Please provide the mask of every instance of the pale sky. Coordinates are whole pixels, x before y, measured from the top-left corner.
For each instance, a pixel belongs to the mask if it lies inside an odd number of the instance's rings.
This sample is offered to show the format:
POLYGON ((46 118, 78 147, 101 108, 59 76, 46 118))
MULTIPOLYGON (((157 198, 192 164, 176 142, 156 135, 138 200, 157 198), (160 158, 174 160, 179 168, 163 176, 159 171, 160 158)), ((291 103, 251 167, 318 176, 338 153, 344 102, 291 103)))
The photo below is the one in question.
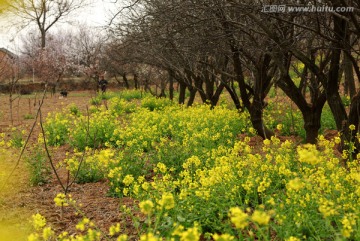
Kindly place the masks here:
MULTIPOLYGON (((95 0, 93 5, 80 10, 80 12, 74 13, 70 20, 76 22, 84 23, 89 26, 97 27, 106 25, 109 18, 110 12, 115 9, 114 0, 95 0)), ((23 30, 19 32, 11 23, 11 19, 0 15, 0 48, 3 47, 15 52, 17 52, 18 47, 21 43, 20 42, 20 36, 25 34, 25 31, 23 30)), ((56 26, 59 28, 67 28, 72 27, 67 24, 58 23, 56 26)))

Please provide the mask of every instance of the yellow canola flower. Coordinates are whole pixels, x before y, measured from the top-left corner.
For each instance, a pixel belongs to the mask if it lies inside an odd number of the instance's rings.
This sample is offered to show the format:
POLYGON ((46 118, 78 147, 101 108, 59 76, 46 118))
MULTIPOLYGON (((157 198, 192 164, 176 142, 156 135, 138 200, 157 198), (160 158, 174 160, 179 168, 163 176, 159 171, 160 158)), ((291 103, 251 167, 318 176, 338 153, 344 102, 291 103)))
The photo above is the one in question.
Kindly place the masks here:
POLYGON ((201 164, 201 160, 196 156, 193 156, 189 158, 183 163, 183 168, 186 169, 192 168, 191 167, 193 164, 196 168, 197 167, 201 164))
POLYGON ((100 241, 101 237, 101 233, 98 231, 94 230, 90 228, 87 231, 86 238, 88 239, 83 240, 85 241, 85 240, 94 241, 100 241))
POLYGON ((359 182, 360 184, 360 173, 359 172, 353 173, 355 172, 351 173, 350 172, 349 177, 355 181, 359 182))
POLYGON ((37 140, 38 144, 43 144, 44 143, 43 134, 41 133, 38 134, 38 139, 37 140))
POLYGON ((112 225, 109 229, 109 234, 110 236, 114 236, 116 234, 120 232, 120 223, 115 224, 117 225, 112 225))
POLYGON ((258 132, 252 127, 250 127, 248 131, 250 131, 248 132, 254 135, 258 132))
POLYGON ((265 212, 263 211, 255 210, 251 217, 251 220, 259 224, 260 225, 267 225, 269 223, 270 219, 270 215, 269 215, 265 212))
POLYGON ((287 189, 290 190, 298 191, 304 187, 304 183, 302 182, 300 178, 296 177, 295 179, 290 180, 287 184, 287 189))
POLYGON ((163 208, 167 210, 169 210, 175 207, 175 201, 173 195, 170 193, 164 193, 162 196, 161 200, 158 201, 159 205, 163 208))
POLYGON ((38 214, 32 215, 32 223, 35 229, 35 230, 39 230, 43 228, 44 226, 45 228, 46 223, 46 219, 41 214, 37 213, 38 214))
POLYGON ((261 181, 259 186, 258 187, 257 191, 260 193, 265 191, 267 187, 269 187, 271 183, 271 180, 269 179, 270 178, 264 177, 262 181, 261 181))
POLYGON ((248 214, 247 214, 244 212, 238 207, 232 207, 234 208, 230 208, 230 212, 229 214, 231 222, 235 225, 236 228, 240 229, 244 229, 248 224, 248 214))
POLYGON ((69 233, 65 231, 63 232, 59 235, 58 234, 58 239, 62 240, 65 239, 66 241, 65 237, 66 239, 69 235, 69 233))
POLYGON ((290 236, 292 237, 290 237, 284 240, 287 241, 300 241, 300 239, 296 237, 290 236))
POLYGON ((319 211, 323 214, 324 218, 338 214, 337 210, 336 209, 335 205, 333 201, 325 200, 321 198, 320 201, 319 211))
POLYGON ((123 194, 124 196, 128 196, 129 192, 129 189, 127 188, 123 188, 123 194))
POLYGON ((145 200, 147 201, 143 201, 139 203, 139 207, 140 207, 142 213, 147 215, 152 213, 154 206, 153 202, 150 200, 145 200))
POLYGON ((298 158, 300 162, 307 163, 313 165, 315 165, 321 162, 322 161, 320 157, 319 158, 319 153, 316 149, 316 146, 311 144, 306 144, 302 146, 300 146, 297 148, 298 158))
POLYGON ((275 204, 276 204, 274 199, 272 196, 270 199, 265 202, 269 204, 271 204, 269 205, 275 206, 275 204))
POLYGON ((60 207, 65 206, 69 206, 69 204, 73 204, 77 202, 76 201, 72 199, 71 194, 69 194, 67 198, 64 193, 58 193, 56 197, 54 199, 55 205, 60 207))
POLYGON ((120 178, 122 175, 122 168, 120 167, 116 167, 112 169, 111 169, 108 174, 108 178, 120 178))
POLYGON ((218 234, 214 234, 213 237, 214 240, 217 241, 231 241, 235 239, 232 235, 227 234, 223 234, 219 235, 218 234))
POLYGON ((50 228, 52 227, 45 227, 43 230, 42 236, 44 240, 48 240, 55 235, 55 232, 50 228))
POLYGON ((166 165, 163 163, 159 162, 158 164, 157 162, 157 167, 160 172, 162 173, 166 173, 167 169, 166 165))
POLYGON ((176 224, 178 223, 174 223, 174 225, 173 225, 175 228, 172 233, 173 236, 180 236, 184 230, 184 227, 181 225, 176 224))
POLYGON ((353 228, 356 224, 356 221, 353 214, 347 214, 341 221, 341 222, 343 226, 341 231, 342 235, 346 238, 348 238, 350 237, 352 232, 354 231, 353 228))
POLYGON ((109 149, 106 149, 102 150, 94 156, 95 159, 99 159, 94 161, 98 163, 97 165, 99 166, 103 165, 101 166, 107 167, 108 164, 113 161, 112 157, 113 158, 115 154, 113 150, 109 149))
POLYGON ((123 234, 119 236, 116 241, 127 241, 128 240, 128 236, 125 234, 123 234))
POLYGON ((84 231, 87 225, 88 226, 92 227, 95 225, 89 220, 91 219, 89 219, 85 217, 86 218, 84 218, 76 225, 76 229, 82 231, 84 231))
POLYGON ((151 233, 146 233, 148 234, 144 234, 140 236, 140 241, 159 241, 160 239, 158 237, 151 233))
POLYGON ((200 238, 200 233, 198 228, 196 224, 195 225, 193 228, 186 229, 188 230, 182 232, 180 235, 180 241, 198 241, 200 238))
POLYGON ((143 190, 147 191, 149 189, 150 185, 148 182, 144 182, 144 184, 143 182, 141 186, 143 190))
POLYGON ((126 186, 132 185, 130 184, 134 182, 134 177, 132 175, 128 174, 128 176, 127 174, 123 180, 123 182, 125 185, 126 186))
POLYGON ((265 139, 263 142, 263 143, 265 146, 269 146, 271 143, 272 142, 268 139, 265 139))
POLYGON ((139 176, 138 179, 138 183, 140 184, 144 182, 145 181, 145 177, 143 176, 139 176))
POLYGON ((339 136, 335 136, 337 137, 334 137, 334 141, 336 144, 340 144, 341 142, 341 138, 339 136))
POLYGON ((39 241, 40 239, 39 240, 39 235, 35 233, 31 233, 33 234, 30 234, 27 238, 28 241, 39 241))

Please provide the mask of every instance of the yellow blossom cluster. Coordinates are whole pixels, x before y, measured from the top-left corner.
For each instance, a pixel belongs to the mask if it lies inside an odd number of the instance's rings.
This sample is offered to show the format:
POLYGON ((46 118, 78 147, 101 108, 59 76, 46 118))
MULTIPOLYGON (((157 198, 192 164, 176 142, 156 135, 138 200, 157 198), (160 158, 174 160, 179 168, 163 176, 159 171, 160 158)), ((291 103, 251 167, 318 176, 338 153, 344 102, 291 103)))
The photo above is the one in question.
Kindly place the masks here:
POLYGON ((153 211, 154 205, 152 201, 151 200, 148 200, 140 202, 139 206, 141 210, 142 213, 147 214, 151 214, 153 211))
MULTIPOLYGON (((50 240, 69 241, 82 241, 86 240, 91 241, 100 241, 103 236, 101 232, 97 230, 94 223, 85 217, 77 223, 75 228, 80 233, 71 235, 65 231, 57 235, 51 227, 46 225, 46 218, 39 214, 32 215, 32 223, 34 227, 35 231, 28 236, 28 241, 46 241, 50 240)), ((113 225, 109 230, 109 235, 111 236, 116 234, 120 232, 120 225, 113 225)), ((120 235, 117 240, 126 241, 128 237, 125 235, 120 235)))
MULTIPOLYGON (((171 166, 166 166, 162 163, 157 166, 161 174, 149 180, 139 182, 135 179, 128 187, 128 195, 140 199, 161 200, 173 190, 179 190, 170 198, 175 200, 171 207, 177 213, 182 213, 181 217, 173 217, 179 220, 186 220, 204 222, 209 226, 211 222, 215 231, 218 225, 226 225, 218 222, 218 218, 228 216, 220 210, 229 210, 229 219, 234 226, 239 229, 247 229, 255 235, 265 235, 259 230, 272 228, 284 239, 295 240, 308 234, 301 233, 308 228, 309 221, 313 224, 315 218, 319 229, 328 235, 354 235, 356 222, 347 220, 358 220, 360 211, 359 199, 360 193, 358 188, 360 168, 353 166, 348 170, 340 165, 340 161, 331 150, 334 146, 335 140, 330 141, 320 137, 318 147, 311 145, 304 145, 294 148, 294 144, 289 141, 281 142, 275 137, 262 145, 265 153, 259 154, 252 148, 248 146, 248 139, 236 142, 232 148, 225 149, 221 147, 202 157, 194 156, 184 160, 180 174, 175 177, 171 171, 171 166), (329 220, 338 220, 343 226, 336 230, 329 224, 329 220), (258 226, 258 230, 252 230, 252 223, 258 226), (240 204, 243 208, 235 207, 232 203, 240 204), (209 212, 214 213, 213 217, 205 214, 209 212), (147 183, 146 188, 142 188, 147 183)), ((144 207, 143 202, 141 208, 144 213, 151 214, 144 207)), ((229 238, 237 234, 228 233, 229 238)))
POLYGON ((72 105, 62 111, 49 113, 44 124, 45 133, 48 144, 54 146, 58 146, 67 143, 80 150, 83 150, 87 147, 98 147, 110 142, 113 133, 115 129, 119 124, 117 117, 114 113, 114 111, 103 108, 96 112, 91 112, 84 114, 80 114, 80 112, 76 111, 74 106, 72 105))
POLYGON ((100 150, 94 150, 90 148, 86 147, 84 151, 82 152, 75 151, 70 157, 66 158, 63 162, 66 166, 66 168, 75 179, 76 177, 79 182, 94 182, 106 177, 111 169, 116 166, 121 158, 121 152, 118 152, 115 156, 115 150, 108 148, 100 150))

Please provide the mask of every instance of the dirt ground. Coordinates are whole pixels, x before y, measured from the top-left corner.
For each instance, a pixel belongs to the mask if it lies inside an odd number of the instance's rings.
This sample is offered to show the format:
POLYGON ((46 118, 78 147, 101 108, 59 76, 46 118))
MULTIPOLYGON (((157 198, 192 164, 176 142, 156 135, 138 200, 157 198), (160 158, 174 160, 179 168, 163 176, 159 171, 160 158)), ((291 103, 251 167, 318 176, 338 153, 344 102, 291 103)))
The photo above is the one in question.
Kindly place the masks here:
MULTIPOLYGON (((81 218, 72 207, 65 207, 62 211, 60 207, 56 207, 53 200, 57 193, 62 192, 61 187, 54 175, 50 182, 42 186, 32 187, 29 184, 29 179, 23 158, 17 167, 16 164, 20 150, 10 158, 2 158, 5 160, 0 160, 0 166, 3 171, 6 162, 7 173, 3 173, 4 179, 15 167, 15 172, 9 180, 7 185, 17 187, 15 188, 10 188, 5 192, 1 191, 0 198, 0 225, 7 225, 7 233, 11 232, 20 227, 23 229, 23 235, 18 237, 13 236, 9 241, 26 240, 24 234, 28 234, 31 229, 29 227, 29 220, 32 214, 39 213, 46 217, 47 221, 58 232, 66 230, 71 234, 75 232, 75 226, 81 218)), ((81 204, 81 211, 97 225, 104 233, 108 233, 108 229, 110 225, 118 222, 129 224, 129 220, 122 216, 119 210, 120 204, 132 205, 131 199, 122 199, 107 197, 108 185, 104 180, 103 182, 83 184, 74 184, 70 189, 71 194, 78 204, 81 204)), ((35 120, 34 119, 42 93, 36 95, 22 96, 13 102, 13 126, 19 129, 25 129, 29 131, 35 120)), ((44 100, 42 108, 43 117, 49 112, 58 111, 72 103, 76 104, 80 110, 85 110, 89 103, 90 99, 94 97, 94 93, 89 91, 79 91, 75 92, 70 92, 67 98, 62 98, 58 95, 52 96, 48 95, 44 100)), ((0 133, 9 133, 11 124, 8 95, 1 94, 0 97, 0 133)), ((55 163, 63 159, 66 151, 66 147, 61 147, 52 155, 55 163)), ((36 141, 40 129, 37 124, 29 142, 36 141)), ((7 236, 1 236, 1 228, 0 230, 0 241, 7 241, 7 236)), ((131 238, 132 230, 128 225, 127 231, 131 238)), ((66 175, 60 175, 64 180, 66 175)))

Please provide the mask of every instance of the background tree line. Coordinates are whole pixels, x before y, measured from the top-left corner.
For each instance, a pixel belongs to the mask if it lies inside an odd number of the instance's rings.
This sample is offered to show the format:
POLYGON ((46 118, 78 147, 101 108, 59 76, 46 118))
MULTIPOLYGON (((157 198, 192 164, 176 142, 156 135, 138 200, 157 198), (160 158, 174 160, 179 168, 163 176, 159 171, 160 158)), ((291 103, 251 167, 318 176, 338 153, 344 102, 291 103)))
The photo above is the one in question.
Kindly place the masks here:
POLYGON ((220 94, 225 91, 229 93, 237 109, 249 111, 252 123, 258 134, 264 138, 268 138, 274 134, 263 121, 263 111, 266 106, 266 98, 271 87, 280 88, 295 104, 303 116, 306 135, 306 142, 315 143, 319 132, 322 109, 327 101, 331 109, 338 129, 343 133, 343 140, 356 140, 353 135, 358 132, 359 120, 359 93, 356 88, 359 80, 359 2, 343 0, 307 1, 288 1, 286 6, 316 6, 353 7, 353 11, 345 12, 298 12, 294 13, 262 11, 265 6, 283 5, 281 1, 229 1, 215 0, 193 1, 177 1, 146 0, 132 2, 128 7, 122 9, 123 16, 128 16, 127 21, 112 24, 112 41, 107 47, 112 52, 110 60, 121 66, 123 61, 127 64, 146 65, 166 72, 170 98, 172 98, 173 80, 179 84, 179 103, 185 103, 184 90, 191 92, 186 104, 191 105, 196 94, 200 96, 202 101, 216 105, 220 94), (351 96, 350 112, 346 112, 340 94, 347 94, 351 96), (356 128, 351 137, 348 131, 352 123, 356 128))
POLYGON ((73 10, 79 9, 86 1, 50 1, 52 5, 44 6, 47 1, 32 10, 30 5, 14 5, 16 12, 25 19, 36 22, 38 33, 24 39, 24 55, 29 67, 38 77, 50 82, 58 82, 64 76, 83 76, 96 81, 101 73, 107 72, 107 77, 113 79, 126 88, 143 88, 159 96, 174 99, 174 90, 178 91, 178 102, 190 106, 198 95, 203 103, 217 104, 222 93, 228 92, 236 108, 240 111, 248 111, 254 128, 261 137, 270 138, 274 131, 267 127, 263 117, 267 97, 271 88, 279 88, 285 93, 302 113, 306 135, 306 142, 314 144, 319 133, 321 114, 326 101, 333 114, 338 131, 342 132, 343 148, 350 139, 359 146, 356 136, 359 128, 359 108, 360 95, 356 88, 360 79, 359 60, 360 10, 359 2, 354 0, 287 1, 287 6, 310 6, 353 7, 353 11, 343 12, 300 12, 264 11, 265 7, 283 5, 281 1, 260 0, 256 1, 216 0, 129 0, 125 6, 119 2, 114 3, 114 12, 105 34, 98 34, 95 30, 82 27, 79 31, 57 34, 49 34, 49 29, 60 19, 73 10), (341 98, 345 94, 351 97, 350 109, 346 110, 341 98), (24 10, 18 6, 23 6, 33 14, 24 15, 24 10), (349 133, 349 125, 353 125, 357 128, 349 133), (45 14, 49 9, 53 9, 50 16, 45 14), (44 16, 56 17, 45 21, 44 16))

